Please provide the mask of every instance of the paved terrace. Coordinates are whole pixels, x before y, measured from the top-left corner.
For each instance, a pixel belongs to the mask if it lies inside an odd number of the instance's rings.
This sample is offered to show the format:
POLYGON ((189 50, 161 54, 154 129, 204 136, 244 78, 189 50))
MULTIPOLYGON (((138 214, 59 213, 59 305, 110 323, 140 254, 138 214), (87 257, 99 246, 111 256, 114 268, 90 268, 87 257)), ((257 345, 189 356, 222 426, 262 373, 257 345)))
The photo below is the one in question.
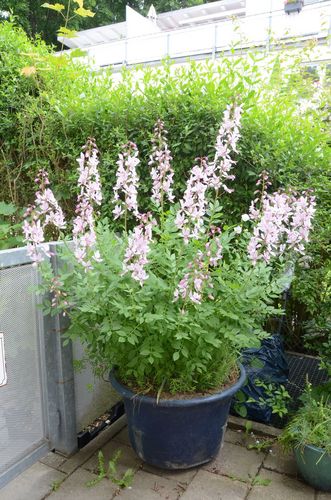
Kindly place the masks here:
POLYGON ((294 458, 282 455, 276 444, 265 441, 266 437, 260 436, 254 431, 253 435, 234 428, 228 428, 221 454, 212 462, 203 466, 183 471, 164 471, 145 464, 137 457, 130 445, 126 428, 122 428, 116 435, 112 437, 113 431, 110 427, 71 458, 66 458, 54 453, 50 453, 0 490, 0 500, 41 500, 45 499, 56 500, 110 500, 114 499, 129 500, 244 500, 331 500, 331 494, 318 492, 308 486, 297 478, 294 458), (85 484, 98 478, 98 452, 101 449, 107 462, 119 448, 122 452, 117 467, 118 476, 122 474, 129 468, 134 469, 134 477, 130 487, 122 490, 105 478, 91 488, 85 484), (257 450, 262 444, 269 444, 261 450, 257 450))

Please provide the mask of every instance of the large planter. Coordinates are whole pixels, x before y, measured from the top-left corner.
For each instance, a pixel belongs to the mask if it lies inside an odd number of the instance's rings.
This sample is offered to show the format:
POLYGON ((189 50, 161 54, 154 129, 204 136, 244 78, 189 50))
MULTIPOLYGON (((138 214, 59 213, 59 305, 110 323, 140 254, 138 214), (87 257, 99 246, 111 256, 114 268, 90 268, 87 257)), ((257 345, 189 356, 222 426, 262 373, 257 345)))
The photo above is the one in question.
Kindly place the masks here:
POLYGON ((307 445, 303 448, 296 448, 294 451, 296 461, 298 469, 301 475, 307 483, 319 490, 331 492, 331 456, 327 454, 320 448, 311 445, 307 445))
POLYGON ((246 377, 244 367, 240 365, 240 376, 237 382, 222 392, 208 396, 191 399, 171 400, 161 400, 157 403, 155 398, 136 394, 119 382, 112 371, 110 375, 111 382, 116 391, 123 397, 128 423, 129 437, 133 448, 141 459, 149 464, 166 469, 184 469, 196 466, 208 462, 214 458, 218 452, 223 441, 232 397, 243 385, 246 377))
POLYGON ((284 9, 287 14, 289 14, 293 12, 297 12, 299 13, 302 9, 304 4, 303 0, 296 0, 298 1, 286 3, 284 6, 284 9))

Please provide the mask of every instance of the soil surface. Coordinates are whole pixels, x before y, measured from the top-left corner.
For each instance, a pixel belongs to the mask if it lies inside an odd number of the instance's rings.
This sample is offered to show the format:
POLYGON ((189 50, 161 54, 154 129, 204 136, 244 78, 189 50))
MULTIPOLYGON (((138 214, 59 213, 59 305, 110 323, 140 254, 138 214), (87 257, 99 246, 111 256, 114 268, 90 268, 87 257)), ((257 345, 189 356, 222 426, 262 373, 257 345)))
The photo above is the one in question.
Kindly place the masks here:
MULTIPOLYGON (((225 390, 233 385, 238 379, 240 374, 240 370, 236 367, 231 373, 227 380, 220 385, 216 387, 208 389, 204 391, 196 392, 181 392, 171 393, 167 391, 162 391, 159 395, 159 400, 185 400, 197 398, 207 396, 213 395, 225 390)), ((133 383, 128 382, 128 383, 122 385, 124 385, 137 395, 152 397, 157 398, 158 394, 153 387, 149 389, 138 387, 133 383)))

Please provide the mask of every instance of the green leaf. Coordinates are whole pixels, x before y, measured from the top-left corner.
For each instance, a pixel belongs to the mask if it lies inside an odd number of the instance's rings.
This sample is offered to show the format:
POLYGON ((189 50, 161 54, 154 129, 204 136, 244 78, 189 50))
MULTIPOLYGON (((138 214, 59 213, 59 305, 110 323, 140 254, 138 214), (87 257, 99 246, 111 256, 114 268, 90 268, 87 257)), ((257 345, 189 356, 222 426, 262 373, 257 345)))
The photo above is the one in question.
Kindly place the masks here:
POLYGON ((0 202, 0 215, 6 215, 6 216, 14 214, 16 211, 17 210, 14 204, 10 203, 0 202))
POLYGON ((70 57, 74 58, 79 57, 85 57, 87 55, 87 51, 84 51, 79 48, 77 48, 70 51, 70 57))
POLYGON ((60 27, 57 33, 59 37, 71 38, 75 38, 77 36, 77 32, 75 30, 71 30, 65 27, 60 27))
POLYGON ((178 351, 176 351, 173 355, 173 360, 176 361, 178 360, 180 356, 178 351))
POLYGON ((54 4, 45 3, 40 6, 46 8, 59 12, 60 12, 65 9, 65 6, 62 4, 57 3, 55 4, 54 4))
POLYGON ((80 7, 74 11, 75 13, 81 17, 94 17, 95 13, 94 14, 91 10, 83 8, 84 7, 80 7))
POLYGON ((268 486, 271 482, 271 480, 270 479, 266 479, 259 476, 257 476, 253 479, 252 484, 255 485, 264 486, 268 486))

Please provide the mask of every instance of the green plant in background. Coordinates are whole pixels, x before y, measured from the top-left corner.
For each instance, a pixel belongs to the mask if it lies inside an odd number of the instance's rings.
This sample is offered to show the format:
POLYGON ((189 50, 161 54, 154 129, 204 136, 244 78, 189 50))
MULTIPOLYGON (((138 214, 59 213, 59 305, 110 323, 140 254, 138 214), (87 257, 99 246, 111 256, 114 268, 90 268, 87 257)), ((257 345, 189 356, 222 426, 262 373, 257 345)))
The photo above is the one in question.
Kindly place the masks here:
POLYGON ((21 245, 23 240, 22 233, 22 217, 21 210, 11 203, 0 202, 0 250, 17 247, 21 245))
POLYGON ((255 379, 253 382, 254 385, 263 389, 263 398, 262 396, 257 399, 251 397, 247 397, 243 390, 238 391, 234 397, 234 409, 241 417, 245 418, 247 415, 247 409, 245 405, 247 403, 252 403, 257 404, 260 408, 264 408, 268 407, 271 408, 273 414, 277 415, 281 418, 288 414, 288 405, 290 398, 290 396, 284 385, 273 383, 267 383, 266 381, 255 379))
POLYGON ((289 402, 290 396, 284 385, 280 384, 270 383, 260 380, 255 379, 254 384, 258 387, 262 388, 266 397, 259 397, 258 401, 253 398, 248 398, 246 403, 258 403, 261 408, 269 407, 272 409, 272 413, 279 416, 281 418, 288 413, 287 403, 289 402))
POLYGON ((134 473, 132 469, 127 469, 124 474, 120 477, 118 477, 117 466, 118 468, 118 462, 121 456, 121 451, 120 449, 115 452, 113 457, 108 461, 107 468, 105 465, 105 459, 102 451, 100 450, 98 453, 98 469, 97 473, 98 475, 97 479, 88 482, 85 484, 89 487, 94 486, 102 480, 102 479, 107 478, 113 482, 113 483, 121 488, 126 488, 130 486, 134 477, 134 473))
POLYGON ((320 448, 328 454, 331 454, 331 405, 330 392, 322 390, 320 391, 312 388, 311 384, 307 383, 306 389, 301 397, 302 405, 282 433, 279 440, 285 451, 290 451, 294 448, 302 449, 306 445, 312 445, 320 448))

